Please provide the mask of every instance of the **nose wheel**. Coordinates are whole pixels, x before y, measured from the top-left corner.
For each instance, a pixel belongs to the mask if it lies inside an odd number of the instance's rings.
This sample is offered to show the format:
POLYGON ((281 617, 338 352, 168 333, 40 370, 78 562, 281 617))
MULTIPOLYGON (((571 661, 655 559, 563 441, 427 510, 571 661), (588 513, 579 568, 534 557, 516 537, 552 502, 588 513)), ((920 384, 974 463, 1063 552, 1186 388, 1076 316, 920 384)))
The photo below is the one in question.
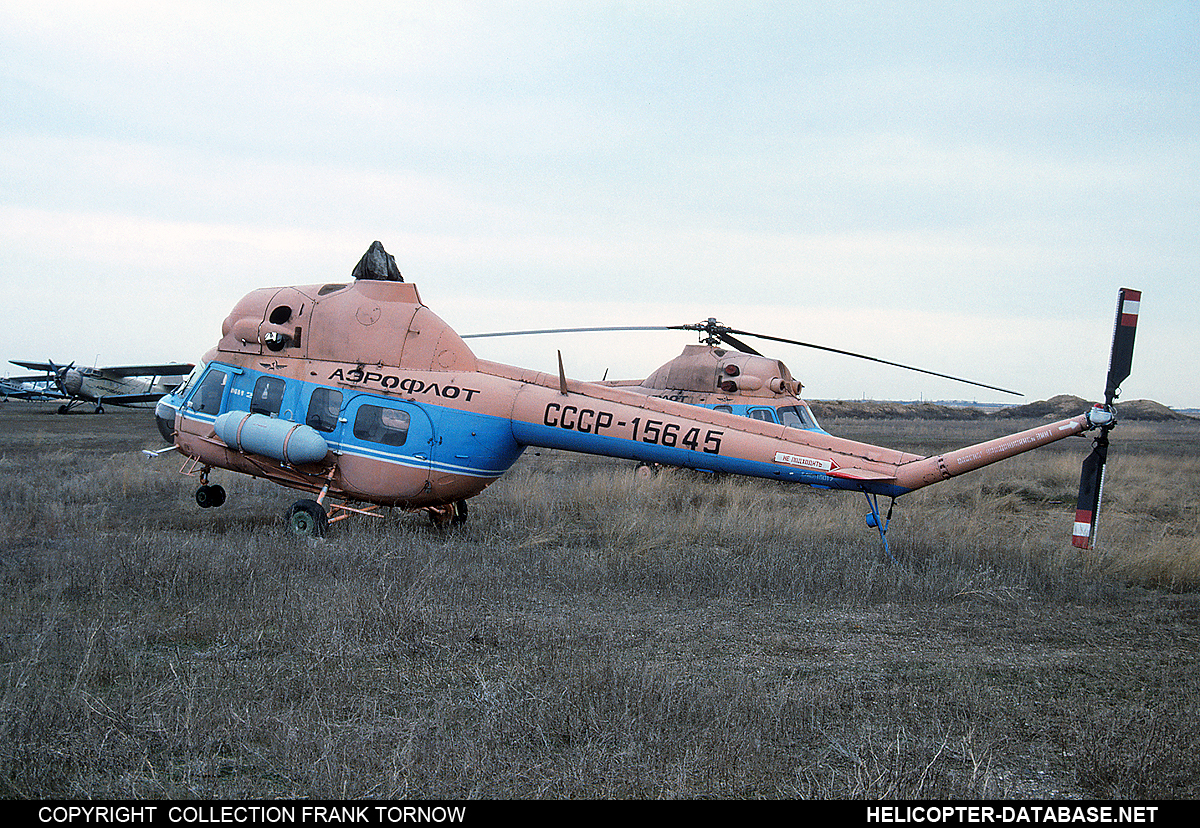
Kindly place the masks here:
POLYGON ((209 469, 206 467, 200 470, 200 478, 201 486, 196 490, 195 497, 197 505, 201 508, 213 508, 222 506, 226 499, 226 493, 222 486, 214 484, 210 485, 208 481, 208 473, 209 469))
POLYGON ((218 485, 202 485, 196 490, 195 497, 198 506, 202 508, 213 508, 222 506, 226 499, 226 493, 222 486, 218 485))

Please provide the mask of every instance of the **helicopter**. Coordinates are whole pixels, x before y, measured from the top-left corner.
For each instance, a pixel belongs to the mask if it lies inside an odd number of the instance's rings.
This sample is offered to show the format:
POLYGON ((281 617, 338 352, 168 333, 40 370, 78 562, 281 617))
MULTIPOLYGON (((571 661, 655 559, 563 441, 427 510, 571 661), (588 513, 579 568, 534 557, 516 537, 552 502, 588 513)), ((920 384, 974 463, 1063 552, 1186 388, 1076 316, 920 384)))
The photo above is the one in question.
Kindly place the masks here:
MULTIPOLYGON (((426 512, 439 524, 461 523, 467 516, 467 502, 501 477, 528 447, 549 448, 862 493, 868 502, 867 524, 877 530, 889 555, 887 532, 896 499, 904 494, 1071 436, 1098 430, 1093 451, 1084 464, 1075 529, 1076 545, 1093 548, 1110 431, 1117 423, 1113 402, 1130 370, 1140 291, 1121 289, 1105 401, 1080 415, 936 456, 925 457, 836 437, 816 427, 767 421, 645 393, 627 387, 568 379, 559 352, 557 375, 479 359, 456 332, 422 302, 415 284, 404 280, 392 256, 376 240, 353 269, 351 281, 256 289, 239 300, 222 324, 221 338, 180 386, 159 401, 154 414, 160 432, 171 445, 151 455, 175 451, 185 457, 181 473, 200 479, 194 498, 203 509, 222 505, 226 491, 209 477, 215 468, 260 477, 311 496, 295 501, 285 513, 287 526, 298 535, 321 536, 332 524, 355 515, 383 517, 390 508, 426 512), (879 498, 892 499, 885 518, 879 498)), ((800 383, 781 376, 777 391, 799 400, 800 383)))
MULTIPOLYGON (((826 351, 931 375, 1017 396, 1023 396, 1020 392, 842 349, 728 327, 711 317, 699 323, 664 326, 615 326, 506 331, 462 335, 463 339, 596 332, 629 332, 689 330, 700 333, 700 343, 685 346, 683 352, 642 380, 600 380, 601 385, 624 388, 630 391, 811 431, 823 431, 809 405, 800 397, 802 386, 782 361, 766 357, 739 338, 746 336, 826 351)), ((636 468, 640 476, 649 477, 657 473, 660 465, 639 461, 636 468)))

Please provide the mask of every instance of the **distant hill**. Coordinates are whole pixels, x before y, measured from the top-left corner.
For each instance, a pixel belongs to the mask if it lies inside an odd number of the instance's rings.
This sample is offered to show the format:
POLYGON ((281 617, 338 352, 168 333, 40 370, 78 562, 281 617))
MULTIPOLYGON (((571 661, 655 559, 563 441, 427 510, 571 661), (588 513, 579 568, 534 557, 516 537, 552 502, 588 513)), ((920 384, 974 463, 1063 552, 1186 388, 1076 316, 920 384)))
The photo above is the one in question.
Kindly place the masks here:
POLYGON ((809 400, 809 404, 819 420, 844 418, 855 419, 915 419, 942 420, 970 420, 987 418, 988 414, 981 409, 961 406, 953 406, 922 402, 905 403, 901 402, 844 400, 832 401, 817 401, 809 400))
MULTIPOLYGON (((987 411, 967 405, 947 405, 925 402, 904 403, 900 402, 843 400, 831 401, 808 401, 818 419, 885 419, 972 420, 996 418, 1060 420, 1075 416, 1089 409, 1093 403, 1075 396, 1059 395, 1047 400, 987 411)), ((1135 400, 1116 404, 1119 418, 1126 421, 1161 421, 1194 419, 1151 400, 1135 400)))
MULTIPOLYGON (((1092 403, 1076 396, 1060 395, 1047 400, 998 410, 993 416, 1000 418, 1038 418, 1050 420, 1063 419, 1081 413, 1091 407, 1092 403)), ((1127 421, 1161 421, 1189 419, 1188 417, 1156 402, 1148 400, 1134 400, 1117 403, 1116 407, 1119 419, 1127 421)))

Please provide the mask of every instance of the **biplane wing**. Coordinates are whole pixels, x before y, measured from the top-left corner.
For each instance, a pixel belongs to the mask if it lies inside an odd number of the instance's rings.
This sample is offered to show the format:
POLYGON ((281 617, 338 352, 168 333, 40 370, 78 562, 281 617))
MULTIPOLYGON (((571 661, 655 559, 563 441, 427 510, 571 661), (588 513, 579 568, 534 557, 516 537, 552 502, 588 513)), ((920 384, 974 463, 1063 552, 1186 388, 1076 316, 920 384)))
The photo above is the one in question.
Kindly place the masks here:
MULTIPOLYGON (((111 366, 99 368, 82 369, 92 374, 116 378, 135 377, 186 376, 193 368, 193 364, 170 363, 164 364, 111 366)), ((42 363, 13 360, 10 363, 32 370, 38 370, 52 374, 62 370, 64 366, 49 362, 42 363)), ((25 378, 25 381, 45 380, 45 376, 25 378)))

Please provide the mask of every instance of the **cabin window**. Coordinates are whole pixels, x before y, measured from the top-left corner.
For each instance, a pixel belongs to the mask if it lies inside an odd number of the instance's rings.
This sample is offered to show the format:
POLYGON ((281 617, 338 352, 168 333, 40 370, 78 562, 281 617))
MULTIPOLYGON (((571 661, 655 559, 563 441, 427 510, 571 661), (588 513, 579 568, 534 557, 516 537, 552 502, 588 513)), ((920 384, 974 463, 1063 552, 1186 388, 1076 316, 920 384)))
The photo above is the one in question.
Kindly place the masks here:
POLYGON ((306 424, 319 431, 330 432, 336 428, 342 402, 342 393, 335 389, 319 387, 312 392, 306 418, 306 424))
POLYGON ((220 412, 227 380, 229 375, 222 370, 214 369, 205 376, 198 387, 192 401, 193 410, 204 413, 216 415, 220 412))
POLYGON ((805 406, 784 406, 777 409, 780 421, 784 426, 803 429, 814 429, 818 427, 814 417, 809 409, 805 406))
POLYGON ((390 446, 399 446, 405 443, 409 428, 410 418, 407 412, 364 404, 359 407, 353 429, 354 436, 362 440, 390 446))
POLYGON ((772 409, 766 408, 754 408, 749 410, 747 416, 753 419, 774 423, 776 422, 775 413, 772 409))
POLYGON ((274 416, 279 413, 286 384, 284 380, 277 377, 267 376, 261 376, 256 383, 250 405, 250 412, 270 416, 274 416))

